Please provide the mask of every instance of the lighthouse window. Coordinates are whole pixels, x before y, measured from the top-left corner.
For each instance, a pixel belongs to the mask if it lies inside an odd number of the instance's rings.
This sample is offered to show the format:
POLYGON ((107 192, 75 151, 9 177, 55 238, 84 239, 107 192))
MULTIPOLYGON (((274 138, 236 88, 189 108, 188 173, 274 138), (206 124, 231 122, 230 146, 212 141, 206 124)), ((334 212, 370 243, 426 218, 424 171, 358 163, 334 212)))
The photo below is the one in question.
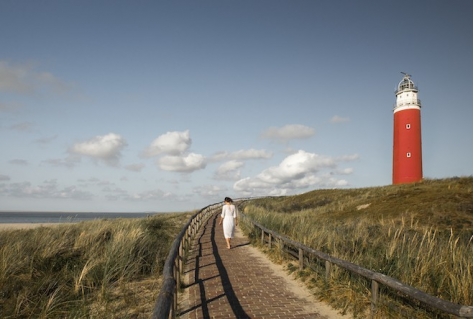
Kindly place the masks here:
POLYGON ((410 124, 406 124, 406 129, 410 129, 411 127, 411 125, 410 124))
POLYGON ((410 158, 411 157, 411 153, 409 152, 406 154, 407 158, 410 158))

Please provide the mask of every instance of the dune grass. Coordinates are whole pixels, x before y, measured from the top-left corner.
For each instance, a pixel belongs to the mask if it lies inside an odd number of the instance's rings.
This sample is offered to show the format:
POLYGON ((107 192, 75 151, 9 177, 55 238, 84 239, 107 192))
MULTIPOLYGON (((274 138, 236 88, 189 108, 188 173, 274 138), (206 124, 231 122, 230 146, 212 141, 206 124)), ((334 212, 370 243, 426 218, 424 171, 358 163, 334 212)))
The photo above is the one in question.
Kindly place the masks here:
MULTIPOLYGON (((249 217, 269 228, 313 248, 395 278, 440 298, 464 305, 472 305, 472 248, 472 177, 431 180, 406 185, 340 190, 318 190, 299 195, 250 200, 245 204, 244 211, 249 217)), ((21 230, 0 230, 0 318, 150 318, 156 297, 160 289, 162 268, 172 242, 192 213, 158 214, 150 218, 98 220, 21 230)), ((277 255, 276 251, 269 251, 310 286, 316 296, 344 312, 353 314, 355 318, 365 318, 370 304, 370 283, 335 268, 329 281, 324 280, 324 269, 320 266, 320 272, 306 269, 300 272, 294 264, 277 255)), ((376 318, 450 318, 441 314, 406 305, 406 299, 382 288, 382 303, 376 318)), ((258 234, 248 233, 251 238, 258 234)))
POLYGON ((192 213, 156 214, 147 218, 107 219, 88 221, 72 224, 62 224, 51 227, 41 227, 24 230, 8 230, 0 231, 0 318, 150 318, 156 297, 161 285, 160 279, 163 265, 172 242, 192 213))
MULTIPOLYGON (((473 292, 472 198, 472 177, 429 180, 413 184, 342 190, 318 190, 299 195, 258 199, 245 203, 244 211, 247 216, 264 226, 310 247, 392 277, 437 297, 462 305, 472 305, 473 292)), ((297 274, 314 290, 316 295, 344 312, 352 313, 356 318, 364 318, 370 306, 370 284, 341 270, 335 270, 329 283, 324 280, 324 269, 319 273, 306 270, 297 274)), ((428 310, 418 311, 404 305, 406 300, 383 289, 382 303, 378 318, 450 318, 439 313, 428 310)), ((289 271, 299 272, 293 263, 288 263, 289 271)), ((259 238, 248 229, 248 235, 259 238)))

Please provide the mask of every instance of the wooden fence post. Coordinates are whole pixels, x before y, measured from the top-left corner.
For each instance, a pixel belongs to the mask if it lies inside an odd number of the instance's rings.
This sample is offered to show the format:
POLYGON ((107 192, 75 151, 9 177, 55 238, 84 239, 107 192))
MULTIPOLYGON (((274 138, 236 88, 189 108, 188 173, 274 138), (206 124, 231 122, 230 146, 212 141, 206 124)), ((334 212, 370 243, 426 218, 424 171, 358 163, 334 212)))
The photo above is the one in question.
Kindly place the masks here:
POLYGON ((374 316, 377 308, 377 306, 379 295, 379 284, 377 281, 373 280, 372 279, 371 286, 372 293, 371 304, 371 313, 372 317, 374 316))
POLYGON ((331 264, 330 262, 326 260, 325 263, 325 272, 326 280, 328 280, 329 282, 331 269, 331 264))
POLYGON ((299 270, 303 270, 304 266, 304 254, 303 249, 299 248, 298 250, 299 260, 299 270))
POLYGON ((179 247, 178 254, 178 264, 179 270, 178 270, 181 275, 183 272, 183 264, 184 257, 183 244, 183 240, 181 240, 181 243, 179 247))
POLYGON ((172 318, 176 317, 177 314, 176 313, 178 301, 178 284, 179 276, 177 273, 176 261, 175 264, 173 268, 174 278, 175 281, 173 299, 173 305, 171 308, 171 314, 172 318))

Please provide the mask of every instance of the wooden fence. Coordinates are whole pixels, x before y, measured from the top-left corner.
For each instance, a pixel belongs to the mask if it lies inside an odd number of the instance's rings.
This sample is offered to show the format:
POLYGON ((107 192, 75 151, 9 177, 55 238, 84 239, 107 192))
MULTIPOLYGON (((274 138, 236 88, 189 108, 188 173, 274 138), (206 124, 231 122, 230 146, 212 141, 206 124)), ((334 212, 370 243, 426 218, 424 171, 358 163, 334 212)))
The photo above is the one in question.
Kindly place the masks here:
MULTIPOLYGON (((325 253, 310 248, 268 229, 248 217, 240 211, 240 217, 251 226, 259 229, 261 236, 261 244, 272 248, 273 243, 277 241, 280 248, 291 256, 299 261, 299 266, 301 270, 306 266, 312 267, 308 257, 315 258, 325 264, 325 277, 329 278, 332 266, 336 265, 352 273, 371 281, 371 313, 374 314, 376 310, 380 292, 380 284, 440 311, 463 318, 473 318, 473 307, 460 305, 437 298, 388 276, 370 270, 349 262, 331 256, 325 253)), ((162 286, 156 301, 152 319, 162 319, 177 318, 178 291, 187 251, 199 229, 207 220, 217 212, 215 208, 219 208, 223 203, 218 203, 207 206, 193 215, 174 241, 164 265, 162 286)))
POLYGON ((473 318, 473 307, 460 305, 437 298, 388 276, 370 270, 349 262, 331 256, 325 253, 310 248, 268 229, 247 217, 242 211, 240 215, 245 221, 257 228, 261 234, 260 240, 262 245, 267 245, 271 249, 274 242, 278 242, 280 249, 286 252, 290 256, 298 260, 300 271, 306 266, 312 267, 308 257, 314 258, 325 264, 325 275, 328 280, 331 273, 332 266, 336 265, 354 274, 356 274, 371 281, 371 314, 373 315, 377 309, 380 291, 380 285, 387 287, 396 292, 401 293, 430 307, 461 318, 473 318))
POLYGON ((176 238, 173 243, 164 265, 163 274, 163 279, 161 289, 156 301, 152 317, 154 319, 162 319, 175 318, 177 315, 178 295, 179 285, 181 282, 181 277, 186 254, 191 244, 193 239, 200 228, 215 212, 215 208, 222 205, 222 203, 210 205, 202 209, 191 217, 176 238))

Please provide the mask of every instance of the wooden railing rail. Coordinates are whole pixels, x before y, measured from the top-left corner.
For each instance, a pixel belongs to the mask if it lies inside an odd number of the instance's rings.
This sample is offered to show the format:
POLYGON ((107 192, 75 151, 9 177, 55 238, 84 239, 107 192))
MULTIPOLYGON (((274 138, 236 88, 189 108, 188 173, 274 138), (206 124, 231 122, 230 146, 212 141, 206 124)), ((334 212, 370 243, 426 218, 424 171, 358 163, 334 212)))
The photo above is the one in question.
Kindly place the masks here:
MULTIPOLYGON (((371 314, 374 315, 377 309, 377 305, 380 291, 379 284, 386 286, 397 292, 404 294, 429 306, 449 314, 464 318, 473 318, 473 307, 469 306, 459 305, 430 295, 420 290, 405 284, 391 277, 367 269, 353 263, 336 258, 317 250, 308 247, 285 236, 283 236, 271 230, 252 220, 241 211, 240 216, 247 222, 261 230, 261 245, 267 245, 271 249, 273 241, 278 240, 280 248, 299 261, 299 267, 301 271, 304 267, 305 263, 305 257, 314 257, 325 263, 325 275, 328 280, 331 273, 331 266, 336 265, 352 273, 357 274, 371 281, 371 314)), ((310 266, 309 259, 306 265, 310 266)))
POLYGON ((223 203, 217 203, 205 207, 191 217, 173 242, 163 268, 163 279, 161 289, 157 298, 152 316, 153 319, 163 319, 174 318, 177 316, 178 294, 181 282, 181 276, 183 273, 183 268, 187 252, 192 243, 192 241, 201 226, 216 212, 216 208, 221 206, 223 203))

